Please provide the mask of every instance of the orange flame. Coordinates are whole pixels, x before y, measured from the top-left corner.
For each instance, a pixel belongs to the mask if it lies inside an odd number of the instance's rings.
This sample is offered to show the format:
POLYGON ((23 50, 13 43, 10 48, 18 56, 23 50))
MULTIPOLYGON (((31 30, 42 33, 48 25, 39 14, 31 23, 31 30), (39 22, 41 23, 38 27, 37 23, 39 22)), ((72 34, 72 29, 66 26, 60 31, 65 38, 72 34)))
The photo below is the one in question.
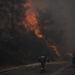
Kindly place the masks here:
POLYGON ((39 33, 41 32, 37 29, 35 30, 35 34, 36 34, 38 38, 43 38, 43 35, 39 33))
MULTIPOLYGON (((37 18, 36 14, 33 10, 32 8, 33 8, 31 3, 29 2, 28 2, 23 5, 25 9, 26 7, 27 9, 25 12, 26 17, 22 23, 23 25, 24 23, 24 25, 27 30, 34 31, 35 35, 39 38, 42 38, 46 43, 48 47, 53 48, 53 49, 58 56, 60 56, 60 54, 57 49, 55 45, 53 44, 55 44, 53 40, 50 39, 46 40, 43 35, 43 34, 40 33, 40 29, 39 22, 37 18)), ((49 28, 50 30, 50 27, 44 27, 45 30, 49 28)), ((31 0, 26 0, 29 1, 31 0)))
POLYGON ((29 23, 33 26, 35 27, 38 23, 38 21, 36 17, 36 15, 33 11, 32 13, 32 9, 28 9, 26 12, 27 17, 26 15, 26 21, 28 21, 28 23, 29 23))
MULTIPOLYGON (((26 16, 25 21, 22 22, 22 24, 24 24, 27 30, 34 31, 35 34, 38 38, 42 38, 43 36, 42 34, 40 34, 40 30, 38 25, 38 19, 36 17, 37 17, 35 12, 33 11, 33 9, 32 9, 32 4, 30 2, 28 2, 24 4, 24 8, 28 8, 25 13, 26 16), (28 8, 29 7, 29 8, 28 8), (26 21, 26 22, 25 22, 26 21)), ((30 0, 27 0, 27 1, 30 1, 30 0)))
POLYGON ((45 39, 44 39, 48 47, 52 48, 54 52, 55 52, 57 56, 61 56, 56 46, 55 47, 55 42, 51 39, 48 38, 47 40, 45 39))
POLYGON ((52 45, 51 47, 50 45, 50 48, 54 48, 53 49, 58 56, 60 56, 60 54, 57 49, 56 46, 52 45))

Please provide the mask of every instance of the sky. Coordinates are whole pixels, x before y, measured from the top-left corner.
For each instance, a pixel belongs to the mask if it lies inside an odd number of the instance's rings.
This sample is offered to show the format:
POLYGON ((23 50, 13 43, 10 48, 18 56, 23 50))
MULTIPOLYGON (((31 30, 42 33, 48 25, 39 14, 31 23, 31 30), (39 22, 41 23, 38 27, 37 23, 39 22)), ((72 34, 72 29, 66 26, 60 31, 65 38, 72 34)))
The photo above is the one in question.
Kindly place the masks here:
POLYGON ((32 0, 32 2, 34 6, 36 11, 38 12, 39 9, 41 12, 45 12, 47 15, 47 13, 51 13, 53 18, 55 21, 56 28, 57 26, 59 31, 62 30, 64 31, 64 39, 66 39, 66 41, 64 40, 66 44, 66 48, 64 48, 68 50, 66 51, 74 52, 75 50, 74 51, 75 47, 75 3, 74 5, 75 1, 75 0, 32 0))

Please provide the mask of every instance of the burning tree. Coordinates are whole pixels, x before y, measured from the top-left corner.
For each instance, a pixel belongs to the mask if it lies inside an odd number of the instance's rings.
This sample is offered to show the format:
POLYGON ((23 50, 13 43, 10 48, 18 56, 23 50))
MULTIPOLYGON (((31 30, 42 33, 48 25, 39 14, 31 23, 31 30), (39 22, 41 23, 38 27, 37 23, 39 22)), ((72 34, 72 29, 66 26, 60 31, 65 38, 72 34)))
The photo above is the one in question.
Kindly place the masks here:
MULTIPOLYGON (((56 33, 51 31, 55 29, 52 28, 52 23, 55 22, 51 19, 53 18, 48 19, 44 19, 43 14, 40 14, 39 12, 39 16, 33 8, 32 3, 32 1, 30 0, 4 0, 6 1, 1 0, 0 2, 2 5, 1 10, 1 14, 2 20, 0 20, 1 27, 0 25, 1 32, 0 34, 2 37, 0 41, 1 41, 0 43, 1 47, 0 47, 2 52, 0 52, 4 54, 2 55, 5 55, 4 62, 6 58, 9 61, 7 61, 8 63, 14 61, 13 64, 14 62, 20 64, 21 64, 26 62, 27 61, 28 64, 28 58, 32 57, 33 59, 33 55, 35 57, 38 51, 38 55, 36 56, 40 55, 41 50, 48 50, 46 51, 50 50, 54 50, 53 51, 53 52, 56 56, 60 56, 60 54, 57 48, 56 42, 57 38, 57 37, 53 35, 56 33), (50 33, 50 36, 47 35, 47 33, 50 33), (12 61, 11 59, 12 57, 12 61), (9 60, 10 58, 10 62, 9 60), (26 60, 25 62, 25 58, 26 60), (40 16, 41 15, 43 16, 40 16), (34 50, 31 50, 32 49, 34 50)), ((52 52, 52 51, 49 51, 51 52, 52 52)))

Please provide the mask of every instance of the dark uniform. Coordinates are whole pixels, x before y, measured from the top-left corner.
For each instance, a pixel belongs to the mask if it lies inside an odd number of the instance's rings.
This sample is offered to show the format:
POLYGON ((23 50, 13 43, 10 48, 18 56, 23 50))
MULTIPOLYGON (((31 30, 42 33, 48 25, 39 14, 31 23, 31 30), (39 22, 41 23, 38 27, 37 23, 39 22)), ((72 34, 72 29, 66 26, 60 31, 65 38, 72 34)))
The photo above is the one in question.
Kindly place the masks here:
POLYGON ((41 71, 39 72, 46 72, 45 64, 47 60, 48 62, 49 60, 46 54, 44 54, 40 56, 39 60, 41 63, 41 71))

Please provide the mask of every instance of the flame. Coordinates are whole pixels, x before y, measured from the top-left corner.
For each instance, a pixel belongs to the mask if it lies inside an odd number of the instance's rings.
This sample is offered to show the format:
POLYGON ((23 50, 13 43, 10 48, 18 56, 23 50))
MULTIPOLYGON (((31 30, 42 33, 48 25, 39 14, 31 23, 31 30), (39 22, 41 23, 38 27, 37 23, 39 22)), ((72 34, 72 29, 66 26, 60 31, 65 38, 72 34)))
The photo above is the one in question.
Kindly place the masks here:
POLYGON ((38 19, 36 18, 37 17, 36 14, 33 9, 32 9, 33 7, 32 7, 32 4, 30 3, 30 0, 27 0, 28 2, 24 4, 24 8, 28 8, 25 12, 26 17, 25 20, 21 23, 24 24, 24 26, 26 27, 27 30, 34 31, 35 34, 38 38, 42 38, 43 36, 42 34, 40 34, 40 29, 39 29, 39 26, 38 24, 39 22, 38 19), (29 7, 29 8, 28 7, 29 7))
POLYGON ((44 35, 40 34, 40 30, 36 29, 35 32, 35 34, 38 36, 36 37, 43 38, 43 36, 44 35))
MULTIPOLYGON (((27 0, 27 3, 23 4, 23 7, 26 8, 27 8, 25 12, 25 16, 26 16, 24 20, 23 19, 22 24, 24 24, 25 28, 30 31, 34 31, 35 35, 39 38, 42 38, 44 40, 48 47, 53 48, 53 49, 58 56, 60 56, 60 54, 57 49, 55 45, 54 46, 55 42, 54 41, 50 39, 50 38, 46 40, 46 39, 43 34, 39 33, 41 32, 40 29, 41 26, 39 24, 39 19, 38 21, 37 16, 35 12, 32 8, 33 8, 31 2, 30 1, 32 0, 27 0)), ((49 27, 50 30, 50 27, 45 26, 44 28, 46 31, 49 27)))
POLYGON ((58 56, 60 56, 60 54, 57 49, 56 46, 52 45, 52 47, 50 44, 50 48, 54 48, 53 49, 58 56))
POLYGON ((55 45, 56 43, 51 39, 47 38, 47 39, 48 40, 44 39, 48 47, 53 49, 53 50, 56 54, 57 56, 61 56, 56 46, 55 45))
POLYGON ((35 27, 38 23, 38 21, 36 17, 36 15, 33 11, 32 13, 32 9, 30 9, 26 11, 26 16, 27 14, 26 19, 27 22, 28 20, 28 24, 29 23, 33 26, 35 27))

